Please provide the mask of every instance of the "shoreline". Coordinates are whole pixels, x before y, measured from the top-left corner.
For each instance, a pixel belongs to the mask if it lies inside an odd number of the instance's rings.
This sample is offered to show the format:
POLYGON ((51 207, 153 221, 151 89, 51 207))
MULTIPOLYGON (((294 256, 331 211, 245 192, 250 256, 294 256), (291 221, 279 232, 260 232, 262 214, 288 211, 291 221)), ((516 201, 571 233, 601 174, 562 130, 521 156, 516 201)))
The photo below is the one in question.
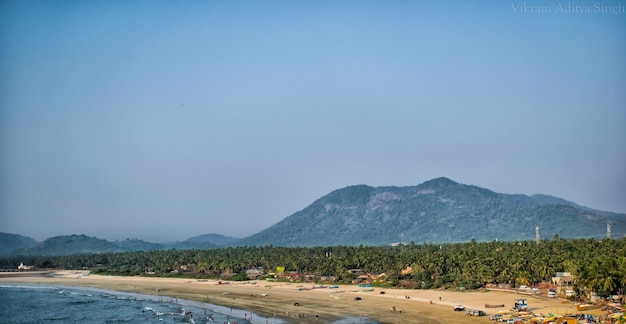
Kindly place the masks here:
MULTIPOLYGON (((90 287, 84 286, 53 284, 6 282, 0 281, 0 287, 12 287, 30 289, 56 289, 62 291, 66 290, 105 295, 113 295, 127 299, 146 301, 150 301, 156 303, 166 303, 179 306, 183 309, 189 310, 193 309, 205 311, 205 317, 207 310, 213 313, 217 313, 225 317, 227 317, 237 320, 238 318, 247 322, 251 318, 261 318, 259 314, 243 309, 230 309, 224 306, 209 304, 199 301, 185 299, 168 296, 159 296, 151 294, 113 290, 95 287, 90 287)), ((279 324, 283 324, 286 322, 279 320, 272 320, 272 323, 279 324)), ((200 312, 196 313, 203 316, 200 312)))
POLYGON ((260 281, 256 282, 232 282, 213 280, 200 280, 181 278, 136 277, 89 275, 89 271, 41 271, 32 272, 0 273, 0 283, 23 283, 96 288, 161 297, 177 298, 235 309, 251 311, 261 318, 277 319, 284 323, 358 323, 366 320, 381 323, 452 323, 456 322, 477 323, 489 323, 488 316, 480 317, 465 316, 465 312, 453 312, 454 305, 461 304, 470 309, 479 309, 491 314, 510 309, 515 298, 527 298, 530 310, 536 314, 558 314, 577 313, 574 304, 556 299, 550 299, 502 291, 473 291, 465 292, 442 290, 415 290, 374 288, 370 291, 365 291, 355 285, 339 285, 335 288, 320 288, 311 284, 260 281), (485 304, 505 304, 506 308, 485 308, 485 304))

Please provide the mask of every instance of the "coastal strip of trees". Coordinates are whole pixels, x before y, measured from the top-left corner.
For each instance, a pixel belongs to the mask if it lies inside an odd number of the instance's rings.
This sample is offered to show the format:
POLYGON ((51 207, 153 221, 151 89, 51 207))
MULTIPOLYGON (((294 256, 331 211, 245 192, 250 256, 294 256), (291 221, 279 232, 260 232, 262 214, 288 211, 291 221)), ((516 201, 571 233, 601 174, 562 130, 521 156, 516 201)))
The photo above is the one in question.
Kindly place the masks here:
POLYGON ((198 250, 158 250, 146 252, 133 252, 62 256, 21 256, 0 259, 0 268, 15 268, 21 263, 28 264, 40 269, 89 269, 94 273, 122 275, 179 276, 197 278, 217 278, 226 273, 231 274, 236 279, 244 279, 246 269, 262 269, 267 273, 279 268, 289 272, 312 275, 316 278, 330 277, 339 282, 351 282, 358 276, 350 269, 358 269, 367 274, 386 274, 384 285, 418 289, 453 287, 477 288, 490 284, 502 284, 512 287, 547 282, 558 272, 569 272, 574 275, 575 287, 592 291, 604 296, 623 292, 626 287, 626 239, 576 239, 568 240, 555 236, 552 240, 509 242, 476 242, 452 244, 410 244, 395 246, 339 246, 304 248, 300 247, 254 246, 198 250))

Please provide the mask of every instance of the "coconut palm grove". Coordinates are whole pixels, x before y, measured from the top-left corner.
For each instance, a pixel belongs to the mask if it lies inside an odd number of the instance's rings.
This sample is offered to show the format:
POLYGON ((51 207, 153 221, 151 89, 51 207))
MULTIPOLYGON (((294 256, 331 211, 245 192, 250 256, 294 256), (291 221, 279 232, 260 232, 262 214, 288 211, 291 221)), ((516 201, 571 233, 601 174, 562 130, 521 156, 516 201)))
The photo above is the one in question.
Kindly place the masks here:
POLYGON ((15 268, 21 264, 31 265, 35 268, 89 269, 94 274, 102 274, 202 278, 227 278, 231 280, 263 279, 320 282, 357 283, 365 273, 374 285, 412 289, 458 288, 467 289, 498 286, 506 287, 531 286, 549 282, 557 272, 570 272, 573 276, 573 286, 579 296, 584 296, 591 292, 604 296, 621 293, 626 286, 626 239, 564 239, 556 236, 539 242, 529 241, 505 242, 500 241, 447 244, 405 244, 381 247, 371 246, 294 247, 258 246, 233 247, 214 249, 166 250, 62 256, 14 256, 0 259, 0 268, 15 268))

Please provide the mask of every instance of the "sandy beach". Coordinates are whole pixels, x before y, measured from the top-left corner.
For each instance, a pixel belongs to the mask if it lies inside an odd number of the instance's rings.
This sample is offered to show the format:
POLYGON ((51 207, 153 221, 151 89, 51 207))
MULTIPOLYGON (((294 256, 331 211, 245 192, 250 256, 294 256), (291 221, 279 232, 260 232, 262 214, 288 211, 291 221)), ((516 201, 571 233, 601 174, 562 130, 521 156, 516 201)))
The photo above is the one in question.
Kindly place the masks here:
POLYGON ((356 323, 361 316, 382 323, 489 323, 488 317, 471 317, 462 312, 453 311, 454 305, 460 304, 470 309, 479 309, 491 314, 511 308, 516 298, 528 298, 529 310, 537 314, 557 314, 576 313, 575 305, 567 301, 518 294, 514 292, 486 290, 468 292, 441 290, 408 290, 375 288, 371 291, 367 291, 354 285, 340 285, 336 288, 314 286, 310 284, 270 282, 263 281, 251 282, 220 282, 216 280, 201 281, 193 279, 134 277, 88 275, 87 271, 43 271, 39 272, 24 272, 0 273, 0 283, 21 283, 93 287, 121 291, 192 300, 239 309, 252 311, 259 315, 295 323, 324 323, 348 316, 354 318, 356 323), (504 308, 485 308, 485 304, 505 304, 504 308))

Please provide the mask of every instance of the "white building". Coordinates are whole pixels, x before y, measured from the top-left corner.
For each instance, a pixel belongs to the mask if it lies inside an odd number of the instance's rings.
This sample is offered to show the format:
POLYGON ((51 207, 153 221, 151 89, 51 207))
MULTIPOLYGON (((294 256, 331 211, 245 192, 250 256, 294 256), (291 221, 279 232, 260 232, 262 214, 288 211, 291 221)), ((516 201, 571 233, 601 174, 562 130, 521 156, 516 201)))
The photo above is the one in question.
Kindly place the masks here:
POLYGON ((20 263, 19 267, 18 265, 18 270, 30 270, 34 267, 33 266, 29 266, 25 265, 22 263, 20 263))

